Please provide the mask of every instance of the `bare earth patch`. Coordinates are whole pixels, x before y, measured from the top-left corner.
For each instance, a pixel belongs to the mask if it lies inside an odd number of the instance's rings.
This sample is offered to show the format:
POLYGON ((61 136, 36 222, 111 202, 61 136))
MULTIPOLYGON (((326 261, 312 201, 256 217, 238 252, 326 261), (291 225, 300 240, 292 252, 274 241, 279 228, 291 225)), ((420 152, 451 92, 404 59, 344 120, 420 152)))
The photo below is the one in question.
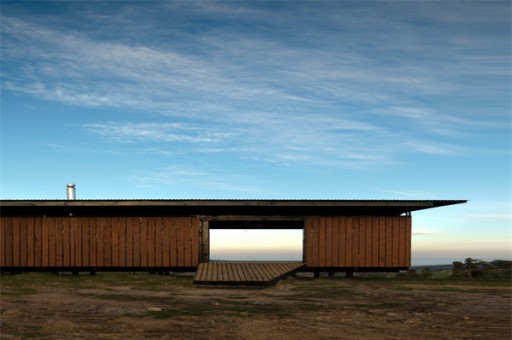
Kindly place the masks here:
POLYGON ((306 278, 289 278, 273 287, 262 289, 240 288, 209 288, 192 286, 192 276, 158 276, 143 274, 99 274, 95 276, 83 275, 78 276, 29 273, 17 275, 1 275, 1 320, 0 339, 46 338, 51 339, 264 339, 453 339, 479 338, 486 339, 511 339, 511 281, 468 280, 464 281, 440 280, 403 281, 394 279, 360 279, 322 278, 313 280, 306 278))

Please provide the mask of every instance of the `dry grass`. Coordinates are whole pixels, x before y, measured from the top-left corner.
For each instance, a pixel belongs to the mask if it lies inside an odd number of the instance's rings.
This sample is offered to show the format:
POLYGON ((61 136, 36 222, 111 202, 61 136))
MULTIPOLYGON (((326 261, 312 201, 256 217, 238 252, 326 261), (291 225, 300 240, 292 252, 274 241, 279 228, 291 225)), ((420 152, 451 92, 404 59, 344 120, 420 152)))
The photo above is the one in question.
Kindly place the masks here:
POLYGON ((453 280, 448 278, 409 280, 399 280, 383 276, 358 278, 351 280, 343 278, 289 278, 273 287, 261 289, 198 288, 192 285, 192 276, 162 276, 128 273, 111 273, 79 276, 28 273, 1 276, 1 337, 62 339, 99 337, 108 339, 145 338, 200 339, 295 339, 299 336, 304 339, 339 338, 341 333, 346 338, 406 339, 455 338, 480 337, 492 339, 510 339, 511 315, 510 310, 511 295, 510 280, 453 280))

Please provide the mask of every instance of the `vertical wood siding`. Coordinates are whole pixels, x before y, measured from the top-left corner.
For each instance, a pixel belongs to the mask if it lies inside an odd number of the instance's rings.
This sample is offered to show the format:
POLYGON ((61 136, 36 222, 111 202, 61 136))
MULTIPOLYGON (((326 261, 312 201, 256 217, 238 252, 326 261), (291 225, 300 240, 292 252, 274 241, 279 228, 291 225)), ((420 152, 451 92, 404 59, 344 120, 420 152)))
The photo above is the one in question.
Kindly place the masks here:
POLYGON ((194 217, 21 217, 1 216, 0 221, 0 267, 41 268, 58 267, 62 268, 85 267, 103 268, 114 267, 195 267, 199 265, 200 251, 200 220, 194 217))
POLYGON ((411 263, 411 216, 391 217, 363 217, 308 217, 305 221, 305 247, 304 251, 306 266, 311 268, 324 267, 409 267, 411 263))

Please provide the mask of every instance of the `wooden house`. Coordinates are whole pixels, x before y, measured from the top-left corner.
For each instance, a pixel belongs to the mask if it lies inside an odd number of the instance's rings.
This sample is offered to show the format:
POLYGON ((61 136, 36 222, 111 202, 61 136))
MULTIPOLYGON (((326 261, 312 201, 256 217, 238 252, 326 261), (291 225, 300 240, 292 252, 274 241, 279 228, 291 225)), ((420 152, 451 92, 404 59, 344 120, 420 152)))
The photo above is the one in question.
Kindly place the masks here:
POLYGON ((209 262, 209 235, 211 229, 303 229, 303 270, 315 272, 393 271, 404 270, 411 266, 411 212, 467 202, 463 200, 2 200, 0 222, 0 268, 4 271, 195 271, 200 264, 209 262))

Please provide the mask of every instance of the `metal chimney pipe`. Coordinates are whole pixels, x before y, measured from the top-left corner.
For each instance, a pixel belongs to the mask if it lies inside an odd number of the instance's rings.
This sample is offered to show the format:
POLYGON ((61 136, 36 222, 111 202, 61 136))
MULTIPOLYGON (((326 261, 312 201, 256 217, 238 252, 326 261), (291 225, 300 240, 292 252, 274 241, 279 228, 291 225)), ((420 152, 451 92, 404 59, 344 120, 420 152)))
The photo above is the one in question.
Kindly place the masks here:
POLYGON ((75 200, 76 198, 75 184, 72 183, 68 183, 67 186, 67 199, 70 200, 75 200))

